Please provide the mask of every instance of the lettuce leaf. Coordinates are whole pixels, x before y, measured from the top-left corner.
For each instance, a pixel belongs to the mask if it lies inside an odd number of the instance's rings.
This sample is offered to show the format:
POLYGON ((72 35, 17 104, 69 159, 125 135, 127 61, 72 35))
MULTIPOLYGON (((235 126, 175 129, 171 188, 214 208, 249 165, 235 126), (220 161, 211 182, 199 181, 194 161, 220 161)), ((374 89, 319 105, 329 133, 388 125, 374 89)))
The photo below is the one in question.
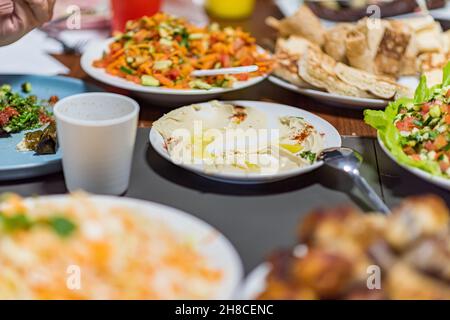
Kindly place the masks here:
POLYGON ((442 87, 445 87, 450 85, 450 60, 444 68, 443 72, 442 87))
POLYGON ((433 93, 432 90, 429 89, 427 85, 427 80, 425 75, 422 75, 420 79, 420 83, 416 89, 414 97, 414 103, 416 104, 420 104, 420 103, 429 101, 433 93))
MULTIPOLYGON (((389 104, 384 111, 368 109, 364 111, 364 122, 378 130, 378 134, 383 143, 397 161, 401 164, 426 171, 434 175, 444 177, 436 161, 425 160, 414 160, 404 153, 402 145, 402 138, 394 123, 395 117, 397 116, 400 107, 409 104, 417 104, 429 101, 433 96, 434 87, 432 88, 428 88, 426 78, 422 75, 420 83, 416 90, 414 99, 402 98, 389 104)), ((449 62, 444 70, 444 75, 443 84, 447 80, 450 84, 450 64, 449 62)))

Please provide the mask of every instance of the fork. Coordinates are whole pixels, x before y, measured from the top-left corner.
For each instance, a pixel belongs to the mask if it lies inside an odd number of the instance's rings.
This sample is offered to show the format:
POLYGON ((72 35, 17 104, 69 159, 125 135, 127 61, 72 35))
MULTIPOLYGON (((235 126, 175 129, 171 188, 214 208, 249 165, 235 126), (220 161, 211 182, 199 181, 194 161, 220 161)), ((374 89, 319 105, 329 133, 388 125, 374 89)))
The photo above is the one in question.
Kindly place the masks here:
POLYGON ((76 41, 75 44, 71 45, 67 44, 67 42, 61 39, 61 38, 54 34, 48 32, 47 36, 52 39, 53 39, 61 44, 63 48, 63 53, 66 54, 80 54, 84 51, 83 50, 89 41, 85 39, 76 41))

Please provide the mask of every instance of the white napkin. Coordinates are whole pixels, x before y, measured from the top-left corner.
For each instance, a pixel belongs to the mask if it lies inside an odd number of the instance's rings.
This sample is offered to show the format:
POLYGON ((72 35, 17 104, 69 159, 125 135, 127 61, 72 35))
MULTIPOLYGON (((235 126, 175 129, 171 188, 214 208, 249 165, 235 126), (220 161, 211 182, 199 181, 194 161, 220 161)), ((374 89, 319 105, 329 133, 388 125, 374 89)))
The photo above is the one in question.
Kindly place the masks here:
POLYGON ((67 74, 70 70, 54 58, 47 54, 47 50, 58 48, 58 43, 49 40, 44 33, 38 30, 34 30, 18 41, 8 46, 0 47, 0 70, 0 74, 27 74, 48 75, 67 74))

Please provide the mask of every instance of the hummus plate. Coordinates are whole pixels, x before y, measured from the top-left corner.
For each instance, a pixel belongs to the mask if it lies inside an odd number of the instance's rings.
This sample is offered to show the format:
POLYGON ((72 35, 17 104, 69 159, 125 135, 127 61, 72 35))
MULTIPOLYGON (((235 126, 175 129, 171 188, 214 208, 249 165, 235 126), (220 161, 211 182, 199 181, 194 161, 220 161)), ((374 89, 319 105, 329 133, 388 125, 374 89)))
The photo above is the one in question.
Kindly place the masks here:
POLYGON ((255 101, 232 101, 223 103, 215 102, 207 102, 174 110, 155 122, 149 136, 150 142, 155 150, 165 159, 183 168, 210 179, 230 183, 245 184, 266 183, 281 180, 312 171, 321 166, 322 162, 316 160, 314 156, 326 148, 341 146, 341 139, 339 134, 333 126, 319 117, 309 112, 296 108, 280 104, 255 101), (170 136, 176 129, 187 129, 187 134, 195 132, 194 123, 200 121, 203 125, 199 132, 202 136, 200 140, 196 140, 198 134, 194 133, 182 143, 170 136), (237 138, 236 142, 230 143, 227 131, 220 131, 225 127, 230 128, 244 131, 236 134, 237 138), (205 137, 206 128, 224 133, 224 139, 205 137), (254 143, 248 129, 254 129, 265 134, 258 134, 258 142, 254 143), (191 156, 190 161, 177 157, 178 153, 191 156), (232 162, 227 162, 228 158, 224 154, 229 155, 230 153, 234 156, 232 162), (237 124, 233 123, 237 118, 243 117, 237 124), (302 140, 297 144, 293 143, 294 139, 302 140), (225 159, 224 162, 216 162, 217 159, 225 159), (219 104, 224 108, 215 108, 219 104), (200 149, 201 156, 196 157, 200 149), (258 159, 259 163, 253 160, 258 159))

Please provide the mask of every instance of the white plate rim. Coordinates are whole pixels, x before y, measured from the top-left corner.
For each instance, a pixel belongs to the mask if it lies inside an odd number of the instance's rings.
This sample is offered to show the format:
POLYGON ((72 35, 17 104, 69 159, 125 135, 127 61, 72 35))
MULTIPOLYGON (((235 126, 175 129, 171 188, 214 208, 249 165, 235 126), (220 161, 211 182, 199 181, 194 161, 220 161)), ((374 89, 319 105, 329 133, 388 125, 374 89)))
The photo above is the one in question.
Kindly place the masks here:
MULTIPOLYGON (((244 175, 236 173, 205 173, 200 167, 192 165, 175 163, 171 158, 162 144, 163 140, 162 136, 155 130, 152 127, 149 134, 149 141, 152 146, 160 156, 172 163, 189 171, 191 171, 197 174, 214 180, 219 180, 231 183, 268 183, 285 179, 312 171, 322 166, 323 162, 319 161, 309 166, 271 175, 266 175, 254 174, 244 175)), ((287 115, 295 115, 295 113, 301 114, 309 123, 308 119, 312 119, 328 129, 331 134, 330 140, 336 139, 335 144, 332 140, 326 147, 338 147, 342 146, 342 139, 337 129, 324 119, 306 110, 287 105, 276 103, 259 101, 243 100, 235 100, 231 101, 220 101, 226 103, 236 104, 249 107, 262 106, 268 108, 284 108, 292 111, 292 114, 284 114, 287 115)), ((197 103, 200 104, 206 104, 211 102, 197 103)))
MULTIPOLYGON (((200 246, 199 249, 206 257, 208 261, 212 261, 213 257, 208 255, 205 251, 213 253, 216 257, 220 257, 221 261, 215 261, 218 266, 222 266, 228 263, 228 269, 222 268, 225 276, 220 285, 217 291, 217 296, 212 298, 214 300, 226 300, 235 298, 239 286, 242 282, 243 274, 243 265, 239 255, 234 247, 231 243, 220 231, 201 219, 184 211, 165 205, 145 200, 124 197, 120 197, 97 195, 88 195, 88 199, 96 206, 106 207, 119 206, 136 210, 133 214, 141 214, 145 216, 153 217, 167 224, 170 228, 174 228, 178 232, 190 229, 190 233, 185 232, 189 236, 202 234, 211 238, 211 242, 206 245, 200 246), (214 233, 214 237, 208 236, 214 233)), ((74 199, 70 195, 58 195, 40 196, 36 198, 25 198, 26 205, 32 205, 43 202, 45 203, 50 202, 64 204, 74 199)))
POLYGON ((266 280, 271 270, 271 265, 267 262, 263 262, 251 271, 244 280, 239 290, 240 294, 238 299, 245 300, 256 300, 257 296, 264 292, 266 285, 266 280))
POLYGON ((392 154, 382 140, 379 133, 377 133, 377 139, 379 144, 381 148, 389 158, 403 168, 417 176, 427 181, 428 182, 449 190, 450 190, 450 179, 446 179, 438 176, 435 176, 430 173, 425 171, 418 168, 411 167, 407 165, 398 162, 398 161, 392 154))
POLYGON ((82 68, 88 75, 97 80, 112 86, 128 90, 135 92, 158 95, 188 95, 192 96, 203 95, 215 95, 242 89, 252 86, 266 79, 270 75, 268 74, 251 78, 246 81, 236 81, 232 88, 213 88, 209 90, 195 89, 172 89, 139 85, 125 79, 107 74, 104 69, 92 67, 92 64, 94 60, 98 59, 107 48, 110 42, 114 41, 114 38, 110 38, 102 41, 94 41, 89 44, 81 57, 80 63, 82 68))
POLYGON ((274 84, 284 88, 288 90, 302 94, 323 101, 337 103, 342 103, 342 107, 357 109, 366 109, 367 107, 378 108, 385 108, 389 102, 388 100, 379 99, 363 98, 353 97, 340 95, 318 90, 305 88, 301 88, 297 86, 275 76, 272 75, 267 79, 274 84))

